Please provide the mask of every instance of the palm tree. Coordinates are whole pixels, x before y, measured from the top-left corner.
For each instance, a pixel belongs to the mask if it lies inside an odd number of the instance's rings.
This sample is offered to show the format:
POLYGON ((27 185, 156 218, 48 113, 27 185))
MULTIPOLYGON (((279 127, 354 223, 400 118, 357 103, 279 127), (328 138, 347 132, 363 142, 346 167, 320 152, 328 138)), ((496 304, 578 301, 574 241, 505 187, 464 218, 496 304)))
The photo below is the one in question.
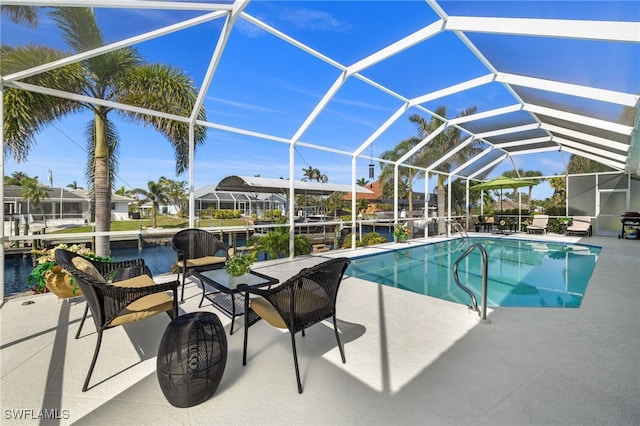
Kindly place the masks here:
MULTIPOLYGON (((415 169, 407 167, 398 167, 398 198, 408 198, 408 203, 409 217, 413 217, 413 209, 412 205, 413 197, 413 193, 412 188, 415 181, 422 177, 424 173, 415 169)), ((381 171, 379 178, 382 194, 384 198, 392 198, 394 190, 394 173, 395 167, 393 164, 381 162, 381 171)), ((392 149, 382 153, 380 158, 391 161, 397 161, 420 142, 420 138, 416 137, 411 137, 400 142, 392 149)))
POLYGON ((11 174, 11 176, 5 176, 5 185, 9 185, 22 186, 23 182, 33 179, 26 174, 27 173, 16 171, 11 174))
MULTIPOLYGON (((454 127, 450 127, 433 138, 419 153, 416 165, 426 166, 431 164, 445 155, 462 142, 462 136, 460 130, 454 127)), ((444 123, 435 116, 446 118, 446 106, 440 106, 435 111, 436 115, 427 120, 418 114, 414 114, 408 119, 417 126, 420 139, 423 139, 432 133, 444 123)), ((437 171, 448 172, 457 165, 463 164, 470 156, 480 152, 479 142, 470 145, 448 158, 449 159, 437 167, 437 171)), ((439 220, 438 233, 445 233, 445 223, 444 219, 446 207, 445 198, 445 188, 444 183, 448 176, 443 174, 438 174, 437 189, 436 187, 439 220)), ((466 116, 473 114, 477 111, 477 107, 473 106, 466 109, 456 117, 466 116)))
POLYGON ((71 182, 73 183, 68 184, 67 187, 74 190, 78 190, 78 189, 82 190, 83 188, 78 186, 76 181, 75 180, 71 182))
MULTIPOLYGON (((174 67, 158 64, 146 64, 135 48, 128 47, 24 79, 25 82, 153 110, 188 115, 194 108, 197 92, 190 78, 182 71, 174 67)), ((109 118, 112 108, 87 102, 72 101, 8 88, 4 93, 5 111, 5 137, 7 148, 17 161, 25 160, 30 147, 35 143, 34 135, 45 125, 66 115, 86 108, 93 113, 93 119, 87 127, 89 154, 87 170, 92 196, 95 200, 96 232, 110 231, 111 193, 119 138, 113 121, 109 118)), ((91 8, 53 8, 51 16, 62 31, 64 39, 74 52, 67 53, 32 45, 20 48, 2 48, 2 74, 39 65, 75 53, 106 45, 91 8)), ((151 126, 165 135, 175 150, 177 174, 182 173, 188 165, 189 126, 185 123, 123 110, 115 110, 131 121, 151 126)), ((107 255, 109 251, 109 236, 97 236, 95 252, 99 255, 107 255)), ((196 144, 203 143, 207 132, 202 126, 196 126, 194 139, 196 144)), ((205 110, 200 108, 197 119, 206 120, 205 110)))
POLYGON ((149 181, 147 184, 149 190, 141 189, 136 189, 135 191, 145 196, 147 200, 152 203, 152 227, 155 228, 157 227, 157 213, 159 209, 160 205, 167 202, 167 196, 165 192, 164 193, 165 187, 159 182, 149 181))
MULTIPOLYGON (((540 177, 543 174, 539 171, 523 171, 521 168, 517 171, 513 170, 504 172, 502 176, 513 178, 519 178, 517 177, 526 178, 540 177)), ((527 208, 530 212, 532 205, 532 192, 533 186, 529 186, 528 189, 527 208)), ((515 197, 514 199, 517 203, 517 197, 518 189, 515 187, 514 192, 515 197)))
POLYGON ((369 182, 370 181, 364 178, 359 178, 361 179, 356 180, 356 184, 360 186, 365 187, 369 182))
POLYGON ((114 193, 114 194, 122 196, 128 196, 126 195, 130 192, 127 190, 126 190, 125 186, 121 186, 121 187, 117 189, 114 193))
POLYGON ((558 207, 564 205, 565 199, 565 195, 566 187, 565 183, 566 181, 564 176, 553 176, 555 177, 546 178, 554 192, 552 195, 552 199, 555 207, 558 207))
POLYGON ((176 207, 179 212, 185 212, 188 208, 187 182, 183 181, 175 181, 164 177, 160 177, 159 182, 164 188, 167 199, 169 203, 176 207))
POLYGON ((47 187, 39 183, 37 177, 29 178, 23 181, 21 185, 23 189, 22 190, 21 195, 24 201, 29 201, 29 203, 40 209, 42 216, 45 229, 47 226, 46 217, 41 201, 46 198, 49 198, 47 187))

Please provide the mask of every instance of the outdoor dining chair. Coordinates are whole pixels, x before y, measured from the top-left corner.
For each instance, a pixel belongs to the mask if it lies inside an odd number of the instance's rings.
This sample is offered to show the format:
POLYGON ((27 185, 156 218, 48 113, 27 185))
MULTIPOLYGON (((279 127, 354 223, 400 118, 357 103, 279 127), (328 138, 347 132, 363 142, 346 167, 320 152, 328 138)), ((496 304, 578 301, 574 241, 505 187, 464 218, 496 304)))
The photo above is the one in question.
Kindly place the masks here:
POLYGON ((350 263, 349 259, 344 257, 329 260, 309 268, 303 269, 297 274, 281 284, 270 289, 262 289, 241 284, 238 289, 245 292, 245 311, 243 365, 246 365, 248 334, 250 323, 250 312, 253 312, 272 326, 277 328, 288 329, 290 334, 298 389, 299 394, 303 392, 299 370, 295 339, 295 334, 299 332, 305 337, 305 329, 326 319, 332 318, 334 331, 343 363, 347 363, 336 323, 336 303, 338 290, 345 271, 350 263), (250 295, 258 296, 250 299, 250 295))
POLYGON ((172 238, 172 246, 177 255, 178 279, 182 273, 182 288, 180 300, 184 300, 184 290, 186 277, 193 271, 205 271, 224 267, 225 263, 229 258, 229 247, 224 243, 219 240, 211 233, 200 229, 191 228, 178 231, 172 238))
POLYGON ((71 274, 84 294, 87 302, 84 314, 75 338, 78 339, 89 310, 91 311, 98 335, 94 354, 82 390, 86 392, 100 349, 104 330, 140 320, 162 313, 167 312, 171 318, 176 318, 178 313, 177 294, 178 281, 159 284, 155 283, 142 259, 119 262, 102 262, 93 260, 64 249, 56 249, 55 254, 56 263, 71 274), (113 282, 108 282, 106 277, 112 277, 113 282), (167 291, 173 291, 173 297, 168 295, 167 291))

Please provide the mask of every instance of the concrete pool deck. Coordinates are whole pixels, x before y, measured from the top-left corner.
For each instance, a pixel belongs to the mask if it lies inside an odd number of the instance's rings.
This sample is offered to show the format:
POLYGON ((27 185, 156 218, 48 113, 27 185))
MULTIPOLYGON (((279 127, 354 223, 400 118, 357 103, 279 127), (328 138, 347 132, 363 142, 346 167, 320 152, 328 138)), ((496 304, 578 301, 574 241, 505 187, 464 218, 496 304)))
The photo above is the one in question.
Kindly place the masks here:
MULTIPOLYGON (((297 394, 289 336, 261 322, 250 328, 248 366, 242 367, 242 330, 227 337, 229 348, 224 378, 214 396, 200 405, 180 410, 167 403, 157 382, 155 353, 169 317, 165 315, 106 331, 89 392, 80 392, 95 344, 96 332, 88 321, 79 340, 73 339, 84 309, 84 300, 60 301, 51 294, 8 299, 0 310, 1 424, 39 424, 45 409, 61 418, 41 423, 68 424, 245 424, 249 425, 316 424, 431 424, 438 425, 595 424, 638 425, 640 418, 640 241, 601 237, 579 238, 518 234, 504 238, 578 241, 603 247, 580 309, 530 308, 491 308, 489 324, 482 324, 464 306, 352 278, 345 279, 338 298, 338 318, 348 363, 342 365, 330 323, 309 328, 306 337, 296 336, 304 394, 297 394)), ((328 256, 362 254, 384 248, 372 248, 258 264, 256 269, 284 280, 305 266, 316 263, 328 256)), ((198 309, 200 289, 190 282, 181 313, 205 310, 218 313, 210 304, 198 309)), ((220 313, 219 317, 228 330, 231 319, 220 313)), ((164 275, 156 280, 172 279, 164 275)))

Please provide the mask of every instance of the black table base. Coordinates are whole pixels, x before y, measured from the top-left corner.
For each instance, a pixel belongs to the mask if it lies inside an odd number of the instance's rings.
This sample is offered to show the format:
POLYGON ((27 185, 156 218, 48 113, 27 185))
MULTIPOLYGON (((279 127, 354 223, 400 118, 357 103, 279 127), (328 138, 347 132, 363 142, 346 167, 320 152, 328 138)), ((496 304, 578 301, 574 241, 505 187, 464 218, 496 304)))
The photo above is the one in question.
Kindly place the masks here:
POLYGON ((226 364, 227 352, 227 343, 225 331, 217 315, 210 312, 196 312, 183 315, 171 321, 163 335, 158 352, 157 363, 157 374, 160 386, 167 400, 174 406, 182 408, 193 406, 208 400, 215 392, 222 378, 226 364))

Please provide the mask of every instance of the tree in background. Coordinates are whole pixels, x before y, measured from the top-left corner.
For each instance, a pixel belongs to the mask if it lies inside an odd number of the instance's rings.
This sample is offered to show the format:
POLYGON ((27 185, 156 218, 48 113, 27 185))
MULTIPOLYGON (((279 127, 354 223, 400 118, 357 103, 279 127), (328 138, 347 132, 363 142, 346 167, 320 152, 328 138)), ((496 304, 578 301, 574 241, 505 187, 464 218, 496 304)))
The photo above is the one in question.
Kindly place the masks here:
POLYGON ((303 168, 303 176, 302 181, 309 181, 309 182, 313 181, 325 183, 328 182, 328 175, 322 174, 320 170, 309 165, 307 169, 303 168))
POLYGON ((370 181, 365 178, 358 178, 360 179, 356 180, 356 184, 360 186, 365 187, 369 182, 370 181))
MULTIPOLYGON (((111 207, 111 194, 119 138, 114 123, 110 118, 110 112, 115 111, 134 123, 149 125, 165 135, 175 150, 177 174, 182 173, 188 165, 189 124, 165 118, 111 108, 106 106, 71 100, 10 88, 3 90, 4 99, 5 153, 10 152, 17 161, 25 161, 31 146, 35 144, 35 136, 45 125, 66 115, 87 109, 93 113, 93 119, 87 126, 88 154, 87 171, 92 197, 95 201, 96 232, 110 231, 111 207)), ((145 63, 136 48, 126 47, 121 49, 25 78, 24 82, 73 93, 88 94, 97 98, 153 110, 188 116, 194 108, 198 90, 185 72, 171 66, 145 63)), ((64 39, 72 51, 66 52, 36 45, 14 47, 2 46, 0 61, 2 75, 30 68, 106 45, 91 8, 63 7, 51 9, 50 15, 62 32, 64 39)), ((109 236, 97 236, 95 250, 98 255, 107 255, 110 249, 109 236)), ((195 144, 203 143, 206 135, 206 128, 195 126, 195 144)), ((202 107, 198 112, 198 120, 207 120, 202 107)), ((26 16, 22 12, 16 18, 26 16)))
POLYGON ((345 193, 341 192, 333 192, 327 197, 326 202, 328 212, 336 212, 339 210, 347 209, 350 210, 350 202, 344 199, 345 193))
POLYGON ((566 180, 564 176, 557 176, 557 175, 546 179, 554 191, 551 198, 555 207, 564 206, 565 202, 566 188, 566 180))
POLYGON ((34 177, 35 178, 28 178, 23 180, 21 184, 22 188, 21 195, 24 201, 27 201, 35 207, 39 209, 42 215, 45 229, 47 227, 46 216, 41 201, 49 197, 48 191, 48 187, 39 183, 38 178, 34 177))
POLYGON ((85 189, 79 186, 78 186, 76 181, 73 181, 73 182, 67 185, 67 187, 73 190, 80 190, 85 189))
MULTIPOLYGON (((402 199, 408 199, 408 203, 409 217, 413 217, 413 184, 425 175, 422 171, 408 167, 399 166, 398 169, 398 197, 402 199)), ((379 176, 382 198, 394 198, 394 173, 395 167, 392 163, 380 162, 381 171, 379 176)), ((416 146, 422 140, 417 137, 412 137, 399 142, 393 149, 385 151, 381 154, 381 158, 387 160, 394 162, 398 160, 416 146)), ((415 162, 415 155, 412 157, 415 162)))
POLYGON ((160 205, 167 202, 167 196, 165 192, 165 187, 159 182, 149 181, 147 184, 148 188, 147 190, 139 188, 134 191, 145 196, 146 200, 151 202, 152 206, 152 227, 155 228, 157 227, 157 215, 160 205))
POLYGON ((588 173, 607 172, 613 171, 615 170, 605 165, 589 159, 584 157, 579 156, 572 154, 570 160, 567 166, 567 173, 571 175, 576 174, 588 173))
MULTIPOLYGON (((426 167, 443 157, 461 143, 463 139, 461 131, 455 127, 449 127, 432 139, 424 148, 419 151, 419 155, 415 164, 422 167, 426 167)), ((435 115, 428 120, 418 114, 410 115, 409 120, 417 126, 418 134, 421 140, 435 132, 443 123, 442 119, 446 118, 447 110, 445 106, 440 106, 435 111, 435 115)), ((446 173, 465 162, 472 156, 480 152, 480 141, 472 143, 448 158, 447 160, 438 166, 436 170, 446 173)), ((444 174, 438 174, 438 181, 436 189, 439 221, 438 226, 438 233, 443 234, 446 230, 444 217, 446 213, 445 188, 444 184, 448 176, 444 174)), ((477 111, 477 107, 473 106, 465 109, 457 117, 472 115, 477 111)))
POLYGON ((4 176, 4 181, 5 185, 7 185, 22 186, 25 181, 33 179, 30 176, 23 172, 15 171, 17 172, 13 172, 10 176, 4 176))
MULTIPOLYGON (((503 172, 503 176, 511 178, 524 178, 522 179, 530 178, 539 177, 543 174, 539 171, 525 171, 521 169, 503 172)), ((527 209, 531 212, 532 204, 532 192, 533 186, 528 186, 527 209)), ((514 201, 518 202, 517 195, 519 189, 515 188, 514 193, 514 201)))
POLYGON ((186 181, 177 181, 169 179, 163 176, 159 178, 159 182, 164 188, 164 193, 169 204, 175 207, 178 214, 183 216, 188 210, 188 204, 189 200, 186 181))

